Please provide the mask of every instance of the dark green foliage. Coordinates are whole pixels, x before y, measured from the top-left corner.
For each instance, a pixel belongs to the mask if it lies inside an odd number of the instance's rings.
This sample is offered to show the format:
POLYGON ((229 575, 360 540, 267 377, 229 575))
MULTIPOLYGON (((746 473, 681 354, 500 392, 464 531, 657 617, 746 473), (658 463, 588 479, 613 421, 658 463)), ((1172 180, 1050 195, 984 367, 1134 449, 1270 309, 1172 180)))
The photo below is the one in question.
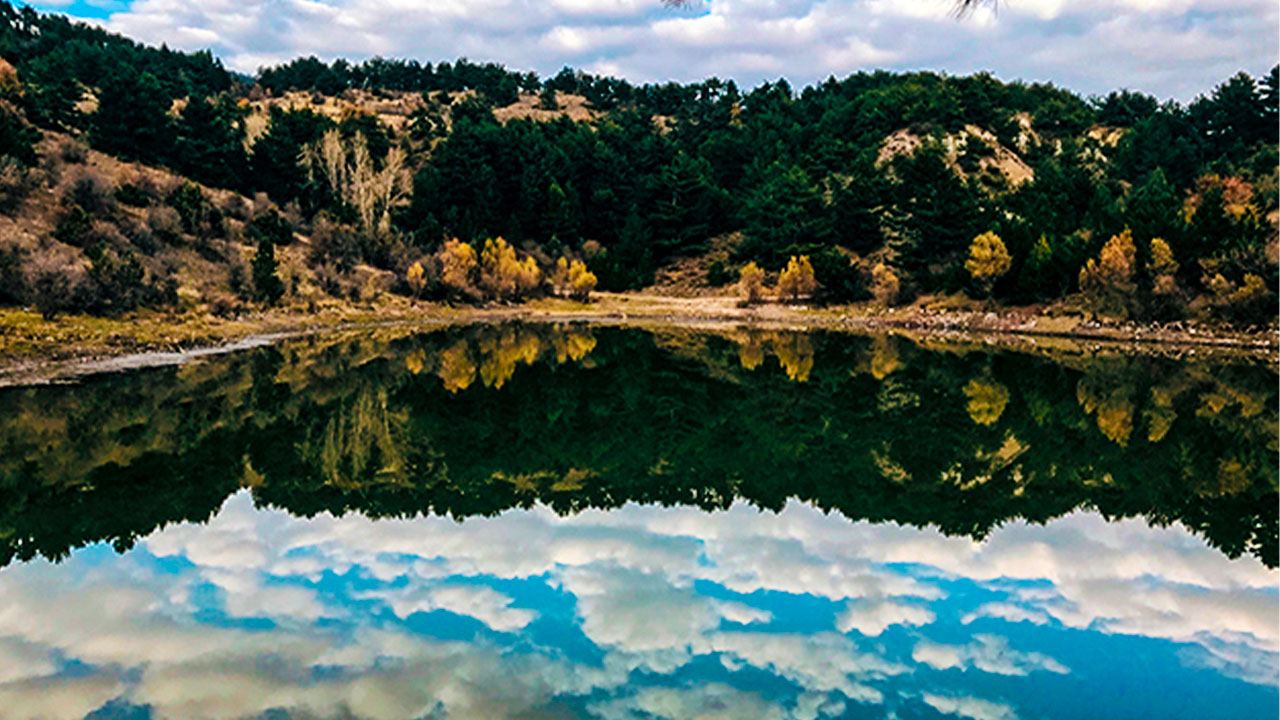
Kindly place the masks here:
POLYGON ((297 199, 303 194, 306 179, 298 163, 299 156, 305 146, 318 140, 332 125, 331 121, 309 110, 285 111, 273 106, 270 113, 270 123, 267 132, 255 142, 250 160, 254 187, 264 192, 281 204, 297 199))
POLYGON ((821 300, 829 302, 847 303, 868 299, 870 295, 863 279, 861 267, 853 262, 854 258, 834 248, 825 248, 811 257, 814 275, 820 287, 818 295, 821 300))
POLYGON ((1105 98, 1095 100, 1096 114, 1096 122, 1105 126, 1132 127, 1145 120, 1155 113, 1160 108, 1157 99, 1149 95, 1128 90, 1111 91, 1105 98))
POLYGON ((80 301, 85 310, 101 314, 113 314, 133 310, 154 299, 152 288, 146 283, 146 271, 132 252, 114 250, 101 242, 88 248, 86 254, 90 261, 88 273, 88 286, 84 288, 85 296, 80 301))
POLYGON ((715 287, 723 287, 733 282, 735 278, 734 274, 727 268, 725 262, 717 258, 710 263, 707 270, 706 279, 708 285, 715 287))
POLYGON ((21 248, 15 245, 0 246, 0 305, 16 305, 25 302, 28 296, 27 279, 23 268, 26 254, 21 248))
POLYGON ((153 199, 150 192, 136 184, 130 183, 124 183, 117 188, 115 195, 116 200, 125 205, 141 208, 149 207, 152 203, 153 199))
POLYGON ((280 213, 274 210, 269 210, 254 217, 249 224, 249 229, 251 236, 255 241, 266 240, 277 246, 286 246, 291 244, 294 239, 292 226, 280 213))
POLYGON ((239 110, 231 97, 224 95, 216 98, 194 97, 189 99, 175 123, 176 144, 173 153, 174 170, 207 185, 230 189, 244 189, 247 179, 248 163, 243 146, 244 140, 243 112, 239 110))
POLYGON ((554 111, 560 109, 557 99, 555 88, 547 84, 539 94, 539 107, 544 110, 554 111))
POLYGON ((93 117, 91 140, 95 148, 120 158, 158 165, 168 163, 174 151, 174 130, 172 121, 168 114, 171 102, 156 76, 148 72, 138 75, 122 73, 107 80, 100 89, 99 106, 93 117))
POLYGON ((33 166, 37 159, 35 145, 40 138, 39 132, 29 123, 18 108, 0 98, 0 159, 7 157, 26 166, 33 166))
POLYGON ((93 220, 92 216, 81 207, 73 204, 61 217, 54 231, 54 237, 67 244, 75 246, 83 246, 92 230, 93 220))
POLYGON ((943 283, 954 285, 961 281, 962 264, 971 242, 982 230, 982 211, 977 192, 948 166, 941 147, 935 144, 927 144, 913 154, 901 156, 893 162, 894 184, 890 192, 893 201, 891 225, 898 235, 893 244, 897 257, 896 264, 931 286, 943 283))
POLYGON ((740 249, 744 258, 759 258, 766 268, 776 269, 785 263, 788 256, 813 253, 831 241, 833 232, 833 214, 820 189, 800 167, 776 162, 755 171, 743 209, 746 240, 740 249))
POLYGON ((715 191, 710 180, 710 164, 703 158, 692 158, 683 152, 678 152, 670 163, 663 166, 656 178, 652 192, 654 206, 652 220, 655 247, 659 261, 670 255, 696 250, 711 232, 716 210, 715 191))
POLYGON ((277 274, 277 262, 275 256, 275 246, 270 240, 263 238, 258 240, 256 252, 251 262, 253 285, 256 299, 269 305, 278 302, 283 295, 285 290, 283 284, 277 274))
POLYGON ((166 199, 166 203, 177 211, 183 231, 190 234, 201 234, 212 213, 212 208, 199 186, 187 180, 173 190, 166 199))

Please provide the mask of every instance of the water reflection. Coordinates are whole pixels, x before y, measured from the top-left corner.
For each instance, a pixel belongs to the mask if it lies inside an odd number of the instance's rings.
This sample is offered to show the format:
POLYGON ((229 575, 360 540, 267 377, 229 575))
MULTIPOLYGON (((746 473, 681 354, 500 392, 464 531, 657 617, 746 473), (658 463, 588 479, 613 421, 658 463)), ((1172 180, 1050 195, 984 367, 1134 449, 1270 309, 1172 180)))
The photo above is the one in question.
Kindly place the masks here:
POLYGON ((1044 359, 972 349, 929 349, 896 339, 740 330, 712 333, 508 325, 419 332, 403 329, 312 338, 176 367, 0 393, 0 608, 0 717, 426 717, 767 718, 1262 717, 1277 704, 1277 461, 1276 370, 1262 365, 1127 358, 1044 359))
POLYGON ((98 708, 147 707, 152 717, 239 718, 279 709, 301 717, 407 718, 411 717, 804 718, 863 716, 1002 718, 1084 716, 1073 698, 1087 698, 1111 717, 1262 717, 1276 706, 1277 647, 1275 575, 1252 558, 1230 562, 1179 527, 1154 530, 1138 519, 1110 524, 1094 513, 1075 514, 1040 528, 1015 521, 980 543, 927 530, 857 522, 794 501, 773 515, 737 502, 722 511, 628 505, 611 512, 589 510, 566 519, 542 505, 460 523, 440 518, 372 521, 361 516, 301 518, 255 507, 250 493, 241 490, 207 524, 181 524, 156 532, 122 557, 98 546, 78 552, 56 570, 42 561, 12 567, 0 574, 1 702, 7 717, 82 717, 98 708))

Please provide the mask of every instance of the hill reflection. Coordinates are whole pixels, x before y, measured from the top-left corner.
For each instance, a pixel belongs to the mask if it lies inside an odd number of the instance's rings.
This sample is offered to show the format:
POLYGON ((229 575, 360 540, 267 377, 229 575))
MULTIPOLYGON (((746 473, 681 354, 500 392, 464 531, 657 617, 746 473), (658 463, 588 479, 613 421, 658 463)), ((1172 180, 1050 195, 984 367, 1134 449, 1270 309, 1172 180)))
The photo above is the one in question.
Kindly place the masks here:
POLYGON ((1277 380, 1274 368, 1139 358, 1045 360, 1011 353, 931 350, 895 338, 773 332, 630 331, 543 325, 503 325, 420 332, 401 329, 302 339, 182 366, 97 378, 76 386, 17 389, 0 392, 0 562, 43 556, 56 559, 89 542, 108 541, 120 551, 169 522, 207 520, 237 489, 248 488, 255 503, 303 516, 357 512, 373 518, 437 515, 461 518, 543 505, 562 515, 632 502, 723 509, 740 500, 774 511, 797 499, 855 520, 892 521, 980 539, 1015 517, 1039 523, 1087 507, 1108 518, 1140 516, 1155 525, 1182 524, 1231 558, 1250 553, 1275 568, 1277 555, 1277 380))

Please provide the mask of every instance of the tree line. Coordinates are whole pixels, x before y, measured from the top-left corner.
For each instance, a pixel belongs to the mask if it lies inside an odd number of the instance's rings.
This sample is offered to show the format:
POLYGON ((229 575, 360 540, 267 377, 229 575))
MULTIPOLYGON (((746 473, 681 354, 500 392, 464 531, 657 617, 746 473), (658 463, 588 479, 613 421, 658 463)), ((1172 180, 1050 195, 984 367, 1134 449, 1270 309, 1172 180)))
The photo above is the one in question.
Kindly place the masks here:
POLYGON ((445 245, 452 239, 478 250, 500 238, 549 277, 560 259, 581 262, 605 289, 637 288, 652 282, 655 270, 675 257, 705 252, 717 238, 730 238, 730 253, 706 278, 713 284, 727 283, 751 263, 773 281, 795 257, 813 268, 801 286, 818 300, 907 302, 920 293, 964 292, 1009 302, 1047 302, 1081 290, 1100 311, 1145 319, 1200 317, 1256 324, 1274 318, 1278 68, 1258 79, 1241 72, 1187 105, 1124 89, 1089 99, 1050 84, 1007 83, 985 74, 863 72, 796 90, 783 79, 743 91, 731 80, 638 85, 567 68, 551 78, 463 60, 435 63, 377 58, 356 64, 307 58, 260 70, 253 78, 230 74, 212 55, 146 47, 96 28, 0 2, 0 56, 16 67, 16 83, 0 100, 7 164, 34 165, 32 126, 82 134, 96 148, 118 157, 169 168, 209 187, 265 194, 296 231, 319 239, 314 255, 317 272, 341 275, 362 263, 397 273, 401 292, 458 298, 460 289, 443 282, 445 245), (397 128, 356 107, 338 118, 310 108, 261 107, 259 102, 295 90, 329 97, 357 91, 404 100, 413 114, 397 128), (517 103, 521 93, 540 93, 539 107, 556 109, 563 94, 581 95, 592 115, 585 119, 498 118, 494 111, 517 103), (890 135, 907 138, 909 149, 891 152, 890 135), (406 274, 417 264, 424 279, 416 290, 406 274))

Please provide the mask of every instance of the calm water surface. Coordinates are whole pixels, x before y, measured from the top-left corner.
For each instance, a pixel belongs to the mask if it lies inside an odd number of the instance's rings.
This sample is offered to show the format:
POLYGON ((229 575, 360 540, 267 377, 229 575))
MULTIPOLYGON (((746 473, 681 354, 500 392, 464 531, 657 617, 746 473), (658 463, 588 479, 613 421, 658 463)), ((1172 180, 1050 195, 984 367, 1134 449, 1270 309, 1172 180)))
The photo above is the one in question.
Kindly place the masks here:
POLYGON ((894 338, 736 331, 710 334, 513 325, 316 337, 171 367, 93 378, 72 386, 0 390, 0 718, 947 718, 1275 718, 1280 697, 1280 594, 1277 590, 1277 370, 1264 365, 1123 358, 1048 360, 975 348, 926 349, 894 338))

